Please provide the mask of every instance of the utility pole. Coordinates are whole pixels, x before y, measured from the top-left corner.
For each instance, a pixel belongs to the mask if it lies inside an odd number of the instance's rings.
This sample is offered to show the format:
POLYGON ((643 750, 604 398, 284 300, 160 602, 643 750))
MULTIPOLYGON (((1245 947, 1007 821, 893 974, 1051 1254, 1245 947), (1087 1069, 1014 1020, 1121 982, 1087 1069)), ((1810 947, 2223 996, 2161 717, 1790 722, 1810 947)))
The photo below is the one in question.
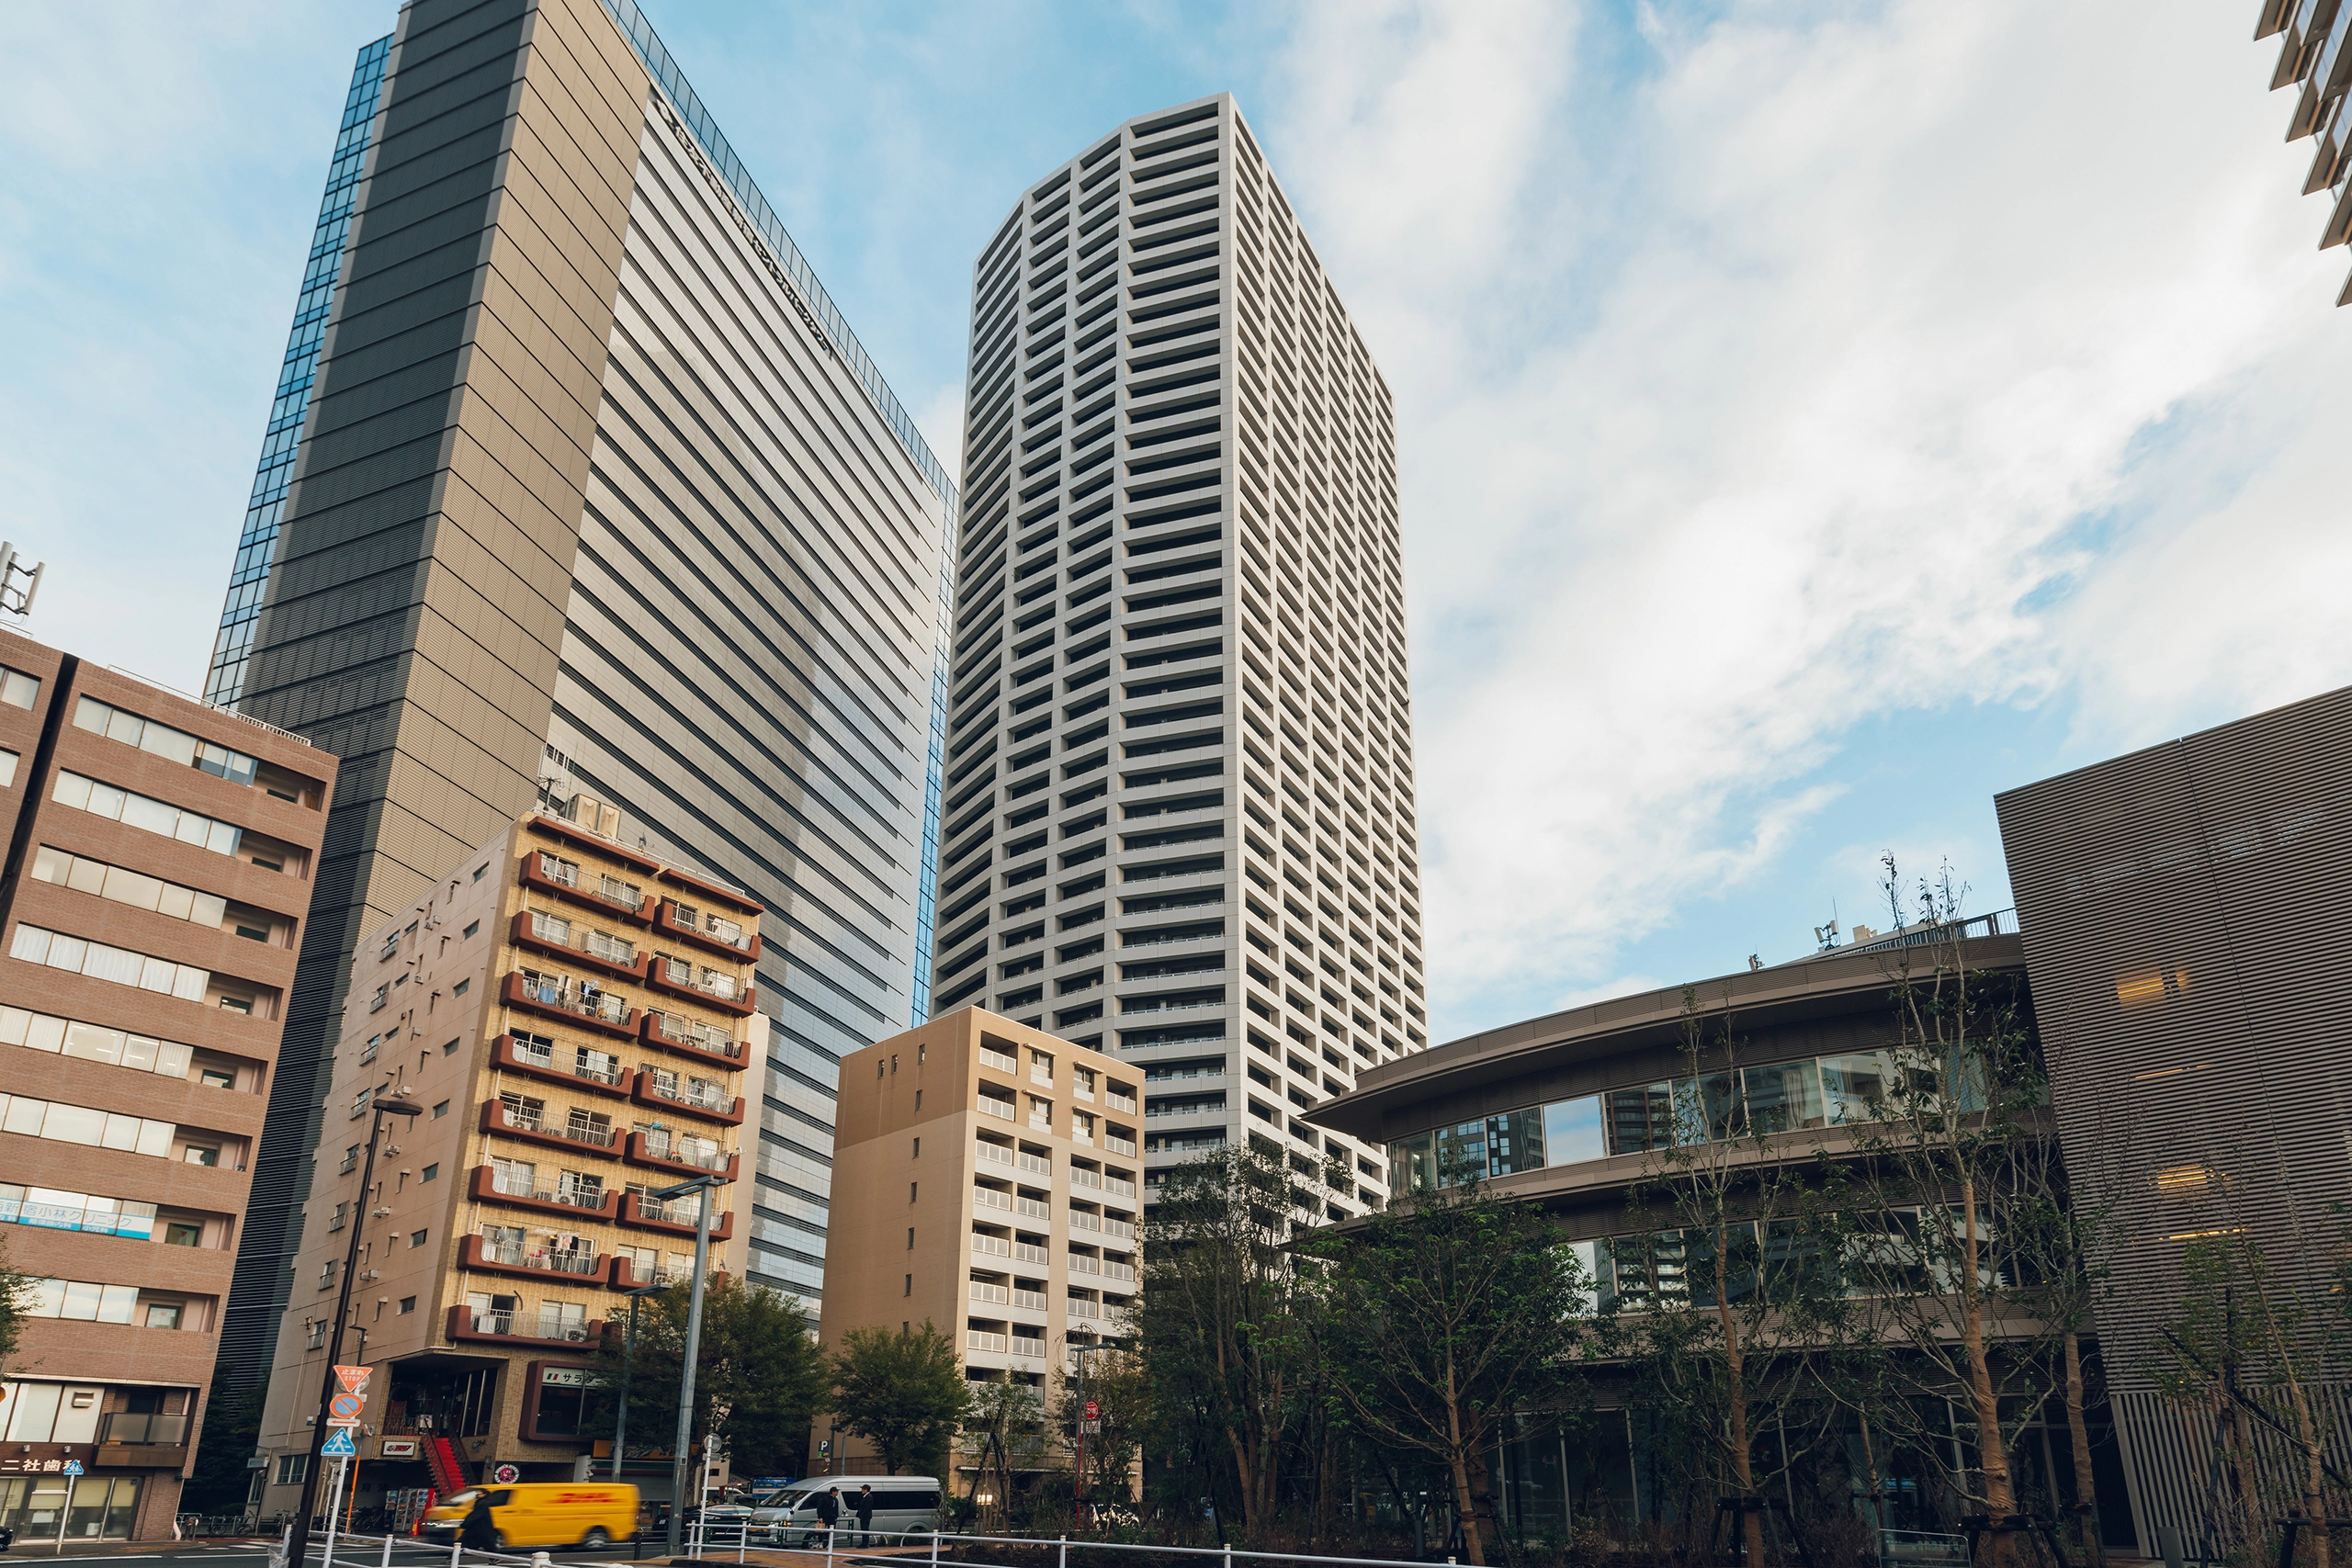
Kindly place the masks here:
POLYGON ((311 1517, 317 1501, 318 1483, 322 1467, 316 1450, 328 1433, 333 1400, 339 1383, 334 1370, 339 1358, 344 1323, 347 1314, 372 1186, 372 1170, 387 1113, 411 1120, 421 1114, 423 1107, 379 1092, 374 1097, 372 1120, 336 1306, 326 1341, 327 1357, 313 1429, 307 1445, 303 1484, 293 1525, 287 1568, 305 1568, 311 1517))
POLYGON ((625 1334, 624 1371, 618 1403, 611 1472, 611 1478, 616 1482, 621 1478, 625 1450, 630 1382, 633 1371, 633 1354, 639 1303, 642 1298, 666 1290, 666 1284, 650 1284, 634 1288, 624 1293, 629 1298, 629 1313, 625 1334))
MULTIPOLYGON (((728 1179, 707 1173, 648 1195, 664 1204, 691 1193, 699 1194, 696 1240, 675 1438, 673 1452, 673 1500, 668 1525, 667 1550, 673 1557, 680 1551, 689 1468, 689 1451, 707 1276, 712 1193, 728 1179)), ((697 1487, 696 1506, 701 1502, 697 1487)))

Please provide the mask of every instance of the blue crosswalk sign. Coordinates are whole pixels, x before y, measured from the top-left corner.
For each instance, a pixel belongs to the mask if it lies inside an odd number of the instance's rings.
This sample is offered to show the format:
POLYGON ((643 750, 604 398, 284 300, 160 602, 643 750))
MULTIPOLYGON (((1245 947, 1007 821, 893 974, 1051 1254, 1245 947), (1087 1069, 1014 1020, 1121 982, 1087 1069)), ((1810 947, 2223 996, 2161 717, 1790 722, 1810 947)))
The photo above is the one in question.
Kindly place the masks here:
POLYGON ((68 1459, 65 1463, 62 1473, 67 1476, 79 1476, 85 1473, 83 1467, 78 1460, 68 1459))
POLYGON ((350 1428, 336 1428, 320 1450, 322 1457, 356 1457, 356 1450, 350 1428))

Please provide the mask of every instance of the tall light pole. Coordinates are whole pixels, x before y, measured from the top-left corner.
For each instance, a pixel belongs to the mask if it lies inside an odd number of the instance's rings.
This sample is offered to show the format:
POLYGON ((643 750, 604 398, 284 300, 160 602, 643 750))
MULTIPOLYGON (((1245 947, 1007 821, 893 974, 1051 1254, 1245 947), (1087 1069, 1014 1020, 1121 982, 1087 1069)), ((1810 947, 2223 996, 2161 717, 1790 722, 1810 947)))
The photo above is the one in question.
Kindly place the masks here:
POLYGON ((642 1298, 661 1292, 668 1288, 666 1284, 649 1284, 634 1288, 625 1292, 629 1301, 629 1313, 625 1333, 623 1378, 618 1401, 611 1476, 616 1483, 621 1477, 625 1449, 629 1390, 633 1369, 633 1353, 639 1303, 642 1298))
POLYGON ((1110 1348, 1098 1343, 1069 1347, 1077 1365, 1077 1403, 1074 1466, 1074 1526, 1083 1529, 1083 1495, 1085 1482, 1083 1467, 1083 1440, 1088 1417, 1084 1391, 1086 1356, 1110 1348))
POLYGON ((288 1557, 288 1568, 303 1568, 306 1559, 311 1516, 316 1504, 319 1477, 322 1470, 316 1450, 328 1432, 334 1397, 338 1386, 334 1368, 339 1358, 344 1322, 346 1316, 373 1184, 372 1172, 386 1113, 410 1120, 421 1114, 423 1107, 379 1092, 372 1100, 374 1113, 371 1125, 336 1306, 326 1341, 327 1356, 317 1412, 305 1461, 303 1484, 293 1525, 288 1557))
POLYGON ((669 1520, 666 1550, 673 1556, 680 1551, 689 1463, 689 1450, 705 1295, 712 1192, 728 1179, 712 1173, 707 1173, 648 1195, 664 1205, 689 1193, 699 1193, 695 1249, 673 1462, 673 1500, 669 1520))

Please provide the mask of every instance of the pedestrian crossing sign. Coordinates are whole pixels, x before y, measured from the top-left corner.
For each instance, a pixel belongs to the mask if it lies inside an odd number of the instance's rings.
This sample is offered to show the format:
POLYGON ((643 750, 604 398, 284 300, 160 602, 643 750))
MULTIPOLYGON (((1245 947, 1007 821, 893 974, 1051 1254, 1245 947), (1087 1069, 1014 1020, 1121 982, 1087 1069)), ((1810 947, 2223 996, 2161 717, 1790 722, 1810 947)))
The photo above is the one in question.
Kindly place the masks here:
POLYGON ((320 1450, 322 1457, 356 1457, 351 1428, 336 1428, 320 1450))

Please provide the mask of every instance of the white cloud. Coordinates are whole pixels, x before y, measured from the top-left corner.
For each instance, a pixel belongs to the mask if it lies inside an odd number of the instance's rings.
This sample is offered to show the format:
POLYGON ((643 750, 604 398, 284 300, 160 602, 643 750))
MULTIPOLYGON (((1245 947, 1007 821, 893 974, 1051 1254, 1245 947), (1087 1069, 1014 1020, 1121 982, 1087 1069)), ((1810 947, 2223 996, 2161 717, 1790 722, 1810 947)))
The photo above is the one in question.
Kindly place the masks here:
POLYGON ((2286 102, 2263 92, 2268 63, 2233 7, 1928 3, 1817 14, 1740 3, 1709 22, 1665 12, 1636 39, 1546 7, 1319 12, 1297 39, 1277 163, 1400 400, 1432 987, 1439 1031, 1497 1021, 1496 1002, 1567 994, 1612 972, 1621 947, 1686 904, 1758 877, 1833 794, 1814 774, 1858 720, 1912 707, 2076 701, 2086 732, 2144 741, 2215 705, 2291 698, 2346 677, 2345 541, 2324 502, 2347 406, 2327 352, 2336 259, 2311 255, 2319 211, 2294 197, 2309 149, 2279 147, 2286 102))

